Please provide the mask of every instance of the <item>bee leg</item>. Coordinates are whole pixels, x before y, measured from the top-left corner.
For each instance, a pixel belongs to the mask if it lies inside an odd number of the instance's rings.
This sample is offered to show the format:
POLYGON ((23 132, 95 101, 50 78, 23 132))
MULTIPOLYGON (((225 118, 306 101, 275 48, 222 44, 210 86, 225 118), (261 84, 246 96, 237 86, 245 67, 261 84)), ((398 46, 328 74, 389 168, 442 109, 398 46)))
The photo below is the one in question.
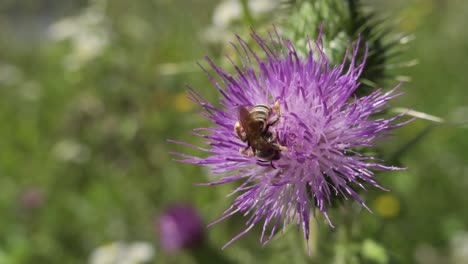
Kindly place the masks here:
POLYGON ((264 131, 268 131, 268 129, 272 126, 273 126, 279 121, 279 117, 277 116, 275 117, 270 121, 269 121, 264 130, 264 131))
POLYGON ((270 126, 274 126, 280 119, 281 115, 280 104, 279 98, 275 103, 273 107, 273 109, 276 115, 272 120, 269 120, 267 125, 265 129, 265 131, 268 131, 268 129, 270 126))
MULTIPOLYGON (((247 146, 245 147, 241 147, 239 150, 239 151, 241 154, 245 154, 246 151, 248 151, 246 150, 250 148, 250 142, 247 141, 247 146)), ((249 153, 248 155, 250 156, 249 153)))
MULTIPOLYGON (((247 154, 248 157, 253 157, 255 155, 252 149, 250 149, 247 154)), ((241 154, 244 154, 247 149, 248 148, 243 148, 244 150, 245 151, 241 154)))
POLYGON ((280 100, 278 100, 280 99, 276 100, 275 105, 274 103, 273 109, 278 117, 278 118, 281 117, 280 104, 280 100))
POLYGON ((282 151, 288 151, 288 148, 284 146, 280 145, 276 143, 273 143, 272 146, 276 149, 282 151))
POLYGON ((255 156, 256 152, 256 150, 252 145, 251 147, 249 142, 248 145, 249 147, 250 145, 250 149, 248 153, 247 152, 248 157, 251 157, 255 156))
POLYGON ((235 130, 237 137, 243 141, 244 142, 248 141, 247 140, 247 136, 242 134, 242 127, 240 123, 241 122, 236 122, 235 125, 235 130))
POLYGON ((273 160, 269 162, 271 163, 270 164, 273 169, 277 169, 276 168, 273 164, 273 160))
POLYGON ((276 135, 275 133, 267 132, 266 137, 266 141, 267 139, 268 143, 271 143, 275 141, 276 139, 276 135))

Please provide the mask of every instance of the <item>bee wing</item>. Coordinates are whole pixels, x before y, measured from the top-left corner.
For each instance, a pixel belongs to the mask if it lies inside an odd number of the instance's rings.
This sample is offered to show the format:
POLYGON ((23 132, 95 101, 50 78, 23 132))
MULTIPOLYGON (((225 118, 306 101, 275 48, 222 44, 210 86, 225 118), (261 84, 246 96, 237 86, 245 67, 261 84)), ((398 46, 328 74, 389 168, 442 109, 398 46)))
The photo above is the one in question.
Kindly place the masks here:
POLYGON ((246 106, 242 106, 240 107, 239 108, 239 120, 243 128, 246 128, 248 124, 247 123, 249 119, 249 113, 250 115, 249 109, 250 108, 246 106))

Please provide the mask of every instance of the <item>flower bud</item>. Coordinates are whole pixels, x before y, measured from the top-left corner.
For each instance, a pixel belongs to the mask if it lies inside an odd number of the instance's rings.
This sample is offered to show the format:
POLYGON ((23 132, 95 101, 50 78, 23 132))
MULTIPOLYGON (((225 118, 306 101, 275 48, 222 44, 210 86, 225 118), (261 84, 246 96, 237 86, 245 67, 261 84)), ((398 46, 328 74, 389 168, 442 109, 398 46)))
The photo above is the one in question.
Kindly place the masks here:
POLYGON ((204 236, 204 226, 203 221, 195 208, 188 204, 176 204, 167 208, 159 217, 156 228, 160 238, 161 248, 167 252, 174 252, 183 249, 191 249, 196 247, 201 244, 204 236))

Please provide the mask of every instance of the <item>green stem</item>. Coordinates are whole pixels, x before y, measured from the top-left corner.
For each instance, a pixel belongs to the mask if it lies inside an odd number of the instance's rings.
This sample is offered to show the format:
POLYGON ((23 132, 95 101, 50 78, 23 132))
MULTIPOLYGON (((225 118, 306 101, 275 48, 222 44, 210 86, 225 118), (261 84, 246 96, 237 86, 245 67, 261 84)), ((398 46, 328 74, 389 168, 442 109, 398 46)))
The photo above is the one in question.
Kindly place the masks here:
POLYGON ((341 219, 340 224, 337 228, 337 239, 335 247, 335 254, 333 263, 338 264, 352 264, 357 263, 355 252, 353 248, 354 243, 353 238, 352 230, 354 225, 354 221, 353 216, 354 214, 352 206, 353 205, 347 204, 340 208, 339 214, 341 219))
POLYGON ((195 259, 195 262, 200 264, 207 263, 218 263, 229 264, 234 263, 229 259, 228 259, 224 253, 223 255, 221 249, 213 249, 209 243, 205 241, 204 244, 200 245, 199 247, 195 248, 191 251, 192 255, 195 259))
POLYGON ((240 0, 242 6, 243 16, 243 17, 245 24, 249 25, 253 27, 254 27, 254 20, 250 12, 248 5, 248 0, 240 0))
POLYGON ((395 162, 406 152, 423 139, 435 126, 436 125, 432 124, 427 126, 423 129, 413 138, 407 142, 396 151, 392 154, 390 156, 388 160, 390 162, 395 162))

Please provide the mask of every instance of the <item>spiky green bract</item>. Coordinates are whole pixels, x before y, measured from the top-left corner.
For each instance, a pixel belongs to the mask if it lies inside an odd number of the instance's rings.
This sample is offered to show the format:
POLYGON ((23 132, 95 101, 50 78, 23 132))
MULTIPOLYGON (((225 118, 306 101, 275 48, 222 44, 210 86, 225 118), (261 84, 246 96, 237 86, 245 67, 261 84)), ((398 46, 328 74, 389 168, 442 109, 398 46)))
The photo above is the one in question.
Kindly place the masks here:
MULTIPOLYGON (((281 25, 281 29, 284 36, 292 41, 300 53, 305 54, 307 50, 307 38, 316 38, 319 33, 318 28, 324 23, 324 33, 322 37, 324 50, 331 63, 336 65, 341 64, 349 39, 356 39, 359 35, 366 40, 369 50, 366 61, 366 67, 363 71, 360 81, 363 85, 356 92, 357 96, 367 95, 383 84, 387 80, 394 80, 401 81, 408 78, 389 73, 390 69, 401 67, 410 66, 413 62, 405 63, 398 62, 398 57, 404 49, 410 37, 394 32, 391 20, 382 18, 369 6, 362 4, 360 0, 293 0, 289 2, 288 15, 281 25)), ((364 52, 359 52, 357 56, 358 61, 363 61, 364 52)), ((366 43, 361 43, 360 50, 365 50, 362 46, 366 43)), ((348 54, 348 61, 352 58, 348 54)))

